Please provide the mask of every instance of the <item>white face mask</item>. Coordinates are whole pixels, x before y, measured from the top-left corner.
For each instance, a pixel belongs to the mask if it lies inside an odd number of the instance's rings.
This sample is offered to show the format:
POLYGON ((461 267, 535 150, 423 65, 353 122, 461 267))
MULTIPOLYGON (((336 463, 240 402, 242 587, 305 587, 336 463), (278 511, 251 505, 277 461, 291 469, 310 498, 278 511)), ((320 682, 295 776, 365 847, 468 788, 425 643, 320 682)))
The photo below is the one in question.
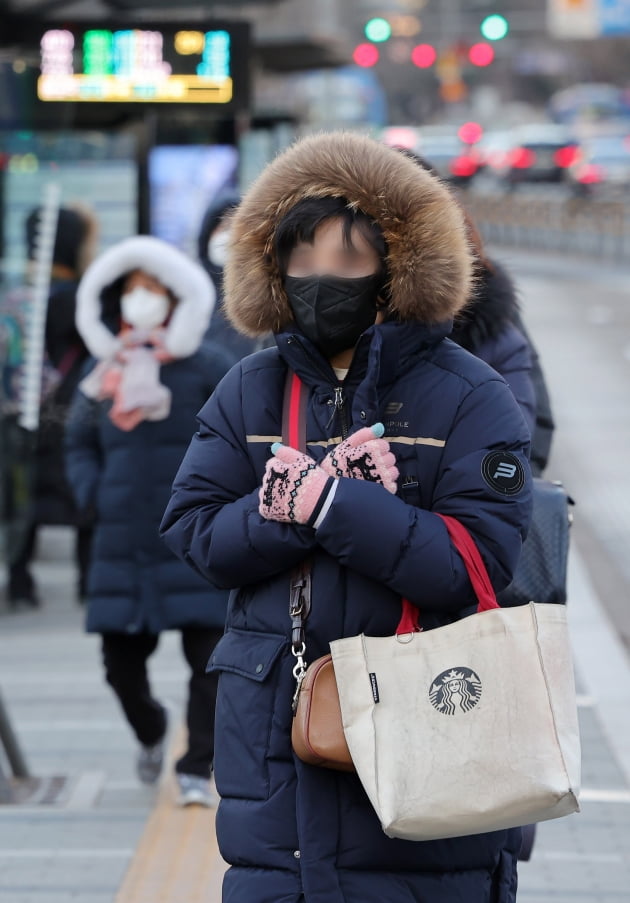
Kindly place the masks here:
POLYGON ((163 324, 168 317, 170 305, 168 297, 139 286, 121 296, 121 312, 123 320, 131 326, 136 328, 149 330, 163 324))
POLYGON ((224 268, 227 261, 228 253, 228 246, 230 239, 229 231, 224 230, 217 233, 211 237, 208 243, 208 258, 216 267, 224 268))

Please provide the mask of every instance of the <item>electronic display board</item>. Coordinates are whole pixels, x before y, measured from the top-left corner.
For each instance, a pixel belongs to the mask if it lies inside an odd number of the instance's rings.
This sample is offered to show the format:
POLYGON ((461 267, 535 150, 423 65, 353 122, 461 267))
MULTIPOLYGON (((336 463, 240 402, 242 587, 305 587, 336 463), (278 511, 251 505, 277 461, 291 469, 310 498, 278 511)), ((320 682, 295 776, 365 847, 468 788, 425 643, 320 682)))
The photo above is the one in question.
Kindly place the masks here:
POLYGON ((37 79, 37 100, 46 105, 66 103, 129 105, 212 105, 224 109, 247 109, 249 89, 249 25, 244 22, 207 21, 200 22, 123 24, 110 22, 63 20, 26 27, 24 20, 12 19, 9 28, 22 46, 38 46, 40 63, 37 79))
POLYGON ((148 156, 148 169, 150 208, 149 230, 151 234, 179 247, 184 252, 194 257, 198 254, 197 242, 202 220, 207 210, 222 192, 228 190, 236 194, 238 170, 238 150, 232 145, 192 145, 182 146, 160 145, 150 149, 148 156))

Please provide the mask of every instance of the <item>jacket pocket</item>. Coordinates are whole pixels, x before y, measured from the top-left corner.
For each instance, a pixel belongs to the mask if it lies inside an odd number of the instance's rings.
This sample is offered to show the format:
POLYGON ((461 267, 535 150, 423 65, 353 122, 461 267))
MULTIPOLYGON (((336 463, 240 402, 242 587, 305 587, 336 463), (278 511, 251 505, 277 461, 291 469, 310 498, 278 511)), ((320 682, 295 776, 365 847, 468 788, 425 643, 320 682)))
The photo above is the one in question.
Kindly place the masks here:
POLYGON ((218 793, 222 796, 260 800, 269 798, 268 756, 275 698, 280 669, 275 667, 283 651, 289 650, 287 638, 281 635, 231 629, 219 641, 210 659, 207 670, 220 674, 216 708, 214 769, 218 793))

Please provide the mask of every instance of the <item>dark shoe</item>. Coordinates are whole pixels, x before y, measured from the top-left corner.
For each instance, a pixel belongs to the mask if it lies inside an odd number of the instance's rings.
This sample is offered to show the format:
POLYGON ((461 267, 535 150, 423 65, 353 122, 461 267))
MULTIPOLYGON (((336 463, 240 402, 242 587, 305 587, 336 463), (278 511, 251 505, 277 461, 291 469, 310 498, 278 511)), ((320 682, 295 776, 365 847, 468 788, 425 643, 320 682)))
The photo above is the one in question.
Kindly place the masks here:
POLYGON ((149 785, 155 784, 158 780, 161 774, 163 766, 167 743, 168 723, 166 710, 164 710, 165 718, 165 729, 163 737, 155 744, 151 745, 141 745, 138 754, 136 762, 136 769, 139 780, 143 783, 149 785))
POLYGON ((150 785, 154 784, 158 781, 163 767, 164 755, 164 741, 162 740, 152 746, 146 746, 142 745, 138 754, 136 766, 139 780, 143 783, 150 785))

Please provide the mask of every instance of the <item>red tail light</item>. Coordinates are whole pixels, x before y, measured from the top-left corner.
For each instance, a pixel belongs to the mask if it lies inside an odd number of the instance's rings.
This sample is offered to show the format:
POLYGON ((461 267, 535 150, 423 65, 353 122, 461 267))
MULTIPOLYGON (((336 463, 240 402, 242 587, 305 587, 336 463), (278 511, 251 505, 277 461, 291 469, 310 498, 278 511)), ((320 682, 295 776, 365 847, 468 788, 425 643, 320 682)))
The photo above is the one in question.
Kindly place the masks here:
POLYGON ((515 148, 510 154, 510 164, 513 168, 520 169, 525 169, 533 166, 536 161, 536 155, 532 150, 525 148, 515 148))
POLYGON ((602 168, 594 164, 586 164, 579 172, 577 180, 580 184, 596 184, 604 181, 605 175, 602 168))
POLYGON ((554 161, 556 165, 562 168, 567 168, 573 165, 579 159, 580 153, 579 148, 575 144, 558 149, 554 155, 554 161))
POLYGON ((470 155, 462 155, 452 160, 449 166, 451 172, 454 176, 461 177, 469 177, 475 174, 478 167, 477 162, 470 155))

